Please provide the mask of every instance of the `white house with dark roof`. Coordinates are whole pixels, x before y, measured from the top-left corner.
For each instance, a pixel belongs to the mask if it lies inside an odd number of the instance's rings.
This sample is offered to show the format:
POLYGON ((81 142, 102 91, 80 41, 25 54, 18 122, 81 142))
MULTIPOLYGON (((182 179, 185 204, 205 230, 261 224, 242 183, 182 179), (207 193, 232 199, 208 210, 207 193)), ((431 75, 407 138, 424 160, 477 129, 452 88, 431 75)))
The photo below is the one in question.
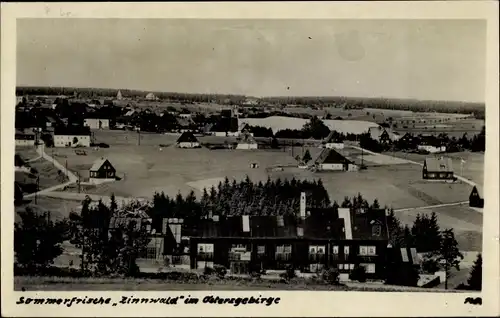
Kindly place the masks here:
POLYGON ((422 170, 422 175, 423 179, 430 180, 451 180, 455 179, 453 170, 452 159, 443 157, 433 157, 431 158, 426 158, 422 170))
POLYGON ((109 129, 109 119, 99 118, 85 118, 84 121, 84 126, 86 126, 90 128, 91 129, 109 129))
POLYGON ((254 138, 250 133, 242 132, 240 136, 240 139, 236 147, 236 149, 241 150, 249 150, 258 149, 258 145, 254 138))
POLYGON ((334 135, 335 135, 335 131, 331 131, 330 133, 324 141, 323 140, 322 147, 330 149, 344 149, 344 145, 343 141, 339 140, 336 139, 334 135))
POLYGON ((333 149, 328 149, 324 149, 315 161, 314 164, 317 169, 321 171, 357 171, 359 167, 333 149))
POLYGON ((178 139, 176 143, 179 148, 200 148, 201 146, 198 140, 193 134, 193 133, 188 131, 183 133, 182 134, 178 139))

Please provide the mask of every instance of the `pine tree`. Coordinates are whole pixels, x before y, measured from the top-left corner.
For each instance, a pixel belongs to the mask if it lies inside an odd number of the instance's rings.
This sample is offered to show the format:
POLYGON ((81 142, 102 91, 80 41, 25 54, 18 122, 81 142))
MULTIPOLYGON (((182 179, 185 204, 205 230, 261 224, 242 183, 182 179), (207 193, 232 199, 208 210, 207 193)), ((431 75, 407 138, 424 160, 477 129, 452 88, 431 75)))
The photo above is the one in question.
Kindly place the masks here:
POLYGON ((113 192, 110 198, 110 209, 112 213, 115 213, 117 210, 117 204, 116 199, 114 194, 113 192))
POLYGON ((53 263, 53 260, 63 253, 62 242, 65 240, 67 231, 70 229, 67 220, 53 222, 47 213, 41 214, 36 213, 31 208, 26 208, 25 212, 18 212, 21 221, 15 223, 14 234, 14 242, 15 264, 20 267, 27 269, 30 274, 36 274, 39 270, 43 270, 53 263))
POLYGON ((308 149, 305 152, 303 157, 302 160, 304 163, 308 163, 311 159, 312 161, 312 157, 308 149))
POLYGON ((372 203, 371 208, 375 209, 379 209, 380 207, 380 205, 377 199, 376 198, 373 202, 373 205, 372 203))
POLYGON ((479 292, 482 288, 482 257, 481 253, 479 253, 470 272, 470 275, 467 282, 468 284, 469 289, 474 290, 478 290, 479 292))
MULTIPOLYGON (((449 277, 450 269, 453 268, 459 270, 460 261, 463 259, 463 256, 459 250, 458 246, 458 242, 456 241, 453 229, 446 229, 441 232, 442 236, 441 246, 439 250, 432 253, 436 256, 436 260, 439 264, 443 264, 444 269, 447 277, 449 277)), ((447 288, 447 278, 445 281, 445 288, 447 288)))

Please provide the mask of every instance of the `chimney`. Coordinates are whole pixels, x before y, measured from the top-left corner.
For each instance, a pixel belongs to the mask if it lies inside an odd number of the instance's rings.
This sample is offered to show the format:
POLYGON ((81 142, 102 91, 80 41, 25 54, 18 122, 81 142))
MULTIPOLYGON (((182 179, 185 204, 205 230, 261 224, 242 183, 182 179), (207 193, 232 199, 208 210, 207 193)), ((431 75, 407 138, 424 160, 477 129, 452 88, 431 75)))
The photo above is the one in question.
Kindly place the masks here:
POLYGON ((347 240, 352 240, 352 234, 351 215, 350 208, 339 208, 338 210, 339 218, 344 220, 344 228, 345 236, 347 240))
POLYGON ((300 203, 300 217, 301 219, 305 219, 306 215, 306 196, 305 192, 301 192, 300 203))

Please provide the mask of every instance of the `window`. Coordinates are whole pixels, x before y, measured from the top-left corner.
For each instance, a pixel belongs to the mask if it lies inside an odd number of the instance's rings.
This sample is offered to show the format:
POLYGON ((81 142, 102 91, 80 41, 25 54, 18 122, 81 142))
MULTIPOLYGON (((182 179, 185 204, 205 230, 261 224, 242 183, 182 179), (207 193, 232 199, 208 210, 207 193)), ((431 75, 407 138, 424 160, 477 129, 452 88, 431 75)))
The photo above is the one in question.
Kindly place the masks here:
POLYGON ((276 251, 275 255, 277 260, 286 261, 290 260, 291 258, 292 246, 287 244, 288 245, 279 245, 276 247, 276 251))
POLYGON ((325 254, 325 246, 321 245, 320 246, 312 245, 310 246, 309 247, 309 260, 312 262, 322 262, 324 258, 325 254))
POLYGON ((344 268, 344 264, 338 264, 338 266, 339 270, 343 270, 344 268))
POLYGON ((354 264, 349 264, 349 269, 352 270, 354 269, 354 264))
POLYGON ((377 224, 375 224, 374 226, 373 224, 372 231, 372 235, 375 236, 380 236, 382 231, 382 229, 381 225, 377 224))
POLYGON ((349 246, 344 246, 344 253, 346 256, 349 255, 349 246))
POLYGON ((366 255, 368 254, 367 247, 365 246, 361 246, 359 247, 360 251, 359 254, 362 255, 366 255))
POLYGON ((339 246, 333 246, 332 249, 332 254, 339 254, 339 246))
POLYGON ((146 253, 145 258, 148 259, 156 259, 157 253, 156 254, 157 250, 156 247, 147 247, 146 249, 146 253))
POLYGON ((376 254, 376 247, 374 246, 360 246, 360 250, 359 255, 366 256, 375 256, 376 254))
POLYGON ((260 254, 265 254, 265 246, 258 246, 257 249, 257 253, 260 254))
POLYGON ((371 264, 361 264, 359 265, 365 267, 366 273, 370 273, 371 274, 375 273, 375 264, 369 263, 371 264))

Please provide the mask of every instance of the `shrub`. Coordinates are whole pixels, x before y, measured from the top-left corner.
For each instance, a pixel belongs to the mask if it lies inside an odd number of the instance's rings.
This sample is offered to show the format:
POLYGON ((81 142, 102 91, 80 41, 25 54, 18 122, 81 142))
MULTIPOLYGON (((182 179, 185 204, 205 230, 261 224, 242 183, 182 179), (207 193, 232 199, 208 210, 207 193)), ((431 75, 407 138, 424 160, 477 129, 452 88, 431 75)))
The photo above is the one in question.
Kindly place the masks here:
POLYGON ((422 263, 422 269, 425 273, 434 274, 435 272, 439 270, 439 266, 436 260, 432 259, 424 259, 422 263))
POLYGON ((204 275, 212 275, 214 273, 214 269, 211 267, 206 266, 205 268, 204 266, 204 272, 203 270, 204 275))
POLYGON ((288 265, 284 273, 280 274, 280 277, 288 281, 296 277, 295 269, 292 265, 288 265))
POLYGON ((223 278, 224 278, 227 273, 227 270, 225 266, 216 264, 213 269, 215 273, 216 276, 222 279, 223 278))
POLYGON ((339 273, 337 269, 335 268, 329 268, 322 271, 320 276, 323 281, 330 284, 335 284, 335 285, 339 284, 339 273))
POLYGON ((350 279, 353 280, 360 282, 366 282, 366 271, 365 267, 360 265, 356 265, 352 271, 349 276, 350 279))

